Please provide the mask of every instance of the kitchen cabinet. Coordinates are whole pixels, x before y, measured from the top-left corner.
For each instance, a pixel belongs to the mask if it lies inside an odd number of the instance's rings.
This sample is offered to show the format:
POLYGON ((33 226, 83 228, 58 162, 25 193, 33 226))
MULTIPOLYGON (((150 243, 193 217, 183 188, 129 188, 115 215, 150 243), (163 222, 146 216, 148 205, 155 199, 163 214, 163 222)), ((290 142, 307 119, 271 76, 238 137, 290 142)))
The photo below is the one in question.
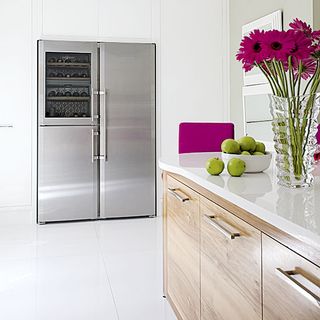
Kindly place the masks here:
POLYGON ((1 156, 0 161, 0 207, 4 207, 31 206, 31 200, 31 117, 32 113, 31 102, 31 15, 31 5, 30 1, 21 0, 1 1, 1 11, 2 17, 0 21, 0 34, 2 41, 2 50, 0 50, 1 72, 0 82, 1 94, 0 117, 0 152, 1 156))
POLYGON ((70 36, 95 40, 108 38, 123 39, 131 39, 145 38, 150 39, 152 36, 152 4, 154 0, 70 0, 66 1, 60 0, 53 1, 47 0, 43 0, 38 4, 42 6, 42 34, 45 36, 71 37, 70 36))
POLYGON ((263 295, 264 299, 263 308, 264 320, 316 320, 320 319, 320 268, 305 259, 264 234, 262 239, 263 255, 263 295))
POLYGON ((201 197, 200 213, 201 219, 201 320, 230 320, 234 319, 243 320, 255 320, 262 319, 261 304, 261 233, 256 229, 219 206, 203 197, 201 197))
POLYGON ((240 208, 233 203, 186 178, 174 173, 164 172, 164 293, 180 320, 316 320, 320 319, 320 265, 316 262, 319 254, 310 254, 311 247, 294 239, 272 225, 264 223, 254 215, 240 208), (299 249, 299 255, 294 251, 299 249))
POLYGON ((70 0, 66 1, 62 0, 57 0, 53 1, 49 0, 42 0, 42 32, 44 35, 67 36, 91 36, 95 39, 98 34, 98 0, 70 0))
POLYGON ((104 37, 129 38, 152 38, 152 2, 153 0, 99 0, 99 36, 104 37))
POLYGON ((200 264, 199 241, 199 195, 189 188, 169 177, 167 184, 167 192, 166 197, 167 207, 165 223, 165 227, 167 236, 166 243, 166 284, 167 296, 172 302, 181 318, 187 320, 200 320, 200 264))

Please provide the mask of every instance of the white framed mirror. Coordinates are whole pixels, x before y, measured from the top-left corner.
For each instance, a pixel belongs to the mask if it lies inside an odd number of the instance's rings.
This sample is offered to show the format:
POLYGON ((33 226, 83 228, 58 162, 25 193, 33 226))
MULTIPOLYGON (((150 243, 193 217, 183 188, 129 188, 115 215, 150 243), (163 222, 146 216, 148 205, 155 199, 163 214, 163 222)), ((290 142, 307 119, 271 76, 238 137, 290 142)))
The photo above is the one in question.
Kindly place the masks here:
POLYGON ((268 142, 273 140, 272 123, 272 117, 269 108, 269 99, 268 94, 271 94, 270 84, 260 84, 262 85, 248 86, 244 86, 242 90, 243 106, 244 122, 244 126, 245 134, 253 137, 258 140, 268 142))

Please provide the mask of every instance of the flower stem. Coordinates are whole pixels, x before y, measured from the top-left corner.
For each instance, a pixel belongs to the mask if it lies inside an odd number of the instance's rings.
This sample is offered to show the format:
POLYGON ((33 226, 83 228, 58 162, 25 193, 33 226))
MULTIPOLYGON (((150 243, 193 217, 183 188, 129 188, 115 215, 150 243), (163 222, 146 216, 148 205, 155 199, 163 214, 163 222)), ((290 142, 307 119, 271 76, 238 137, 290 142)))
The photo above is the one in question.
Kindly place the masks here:
POLYGON ((317 69, 318 70, 320 66, 319 63, 319 58, 317 61, 316 70, 312 76, 309 80, 303 92, 303 95, 305 95, 308 89, 308 88, 313 81, 317 73, 317 69))

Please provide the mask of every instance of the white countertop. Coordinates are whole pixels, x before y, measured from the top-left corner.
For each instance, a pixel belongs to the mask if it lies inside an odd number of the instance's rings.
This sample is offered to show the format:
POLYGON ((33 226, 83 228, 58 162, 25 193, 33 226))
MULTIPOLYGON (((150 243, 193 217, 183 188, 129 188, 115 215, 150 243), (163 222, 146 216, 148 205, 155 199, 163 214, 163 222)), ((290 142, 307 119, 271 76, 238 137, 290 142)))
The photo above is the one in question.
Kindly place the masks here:
POLYGON ((278 185, 275 173, 275 165, 273 161, 268 170, 262 173, 257 173, 245 174, 241 177, 232 177, 225 171, 219 176, 210 176, 205 169, 205 164, 207 159, 221 154, 217 153, 195 153, 178 155, 170 158, 164 158, 159 161, 159 166, 163 170, 181 175, 199 185, 231 202, 250 213, 271 224, 290 235, 304 242, 320 249, 320 165, 317 165, 314 172, 315 180, 314 186, 309 188, 295 189, 286 188, 278 185))

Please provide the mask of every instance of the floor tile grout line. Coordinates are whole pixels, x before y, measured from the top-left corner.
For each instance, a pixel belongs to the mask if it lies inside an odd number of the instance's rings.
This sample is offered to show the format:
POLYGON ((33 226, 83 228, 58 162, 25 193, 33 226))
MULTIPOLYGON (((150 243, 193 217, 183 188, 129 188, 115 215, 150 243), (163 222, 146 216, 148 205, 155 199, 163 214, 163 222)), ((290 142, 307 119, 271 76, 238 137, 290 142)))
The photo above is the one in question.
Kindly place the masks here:
POLYGON ((116 312, 117 318, 119 320, 120 320, 119 314, 117 306, 116 301, 111 283, 110 279, 106 262, 101 249, 101 245, 100 240, 98 235, 97 226, 97 222, 94 227, 98 243, 99 252, 101 256, 102 260, 102 261, 106 275, 107 279, 107 282, 109 286, 111 293, 112 297, 116 312))

